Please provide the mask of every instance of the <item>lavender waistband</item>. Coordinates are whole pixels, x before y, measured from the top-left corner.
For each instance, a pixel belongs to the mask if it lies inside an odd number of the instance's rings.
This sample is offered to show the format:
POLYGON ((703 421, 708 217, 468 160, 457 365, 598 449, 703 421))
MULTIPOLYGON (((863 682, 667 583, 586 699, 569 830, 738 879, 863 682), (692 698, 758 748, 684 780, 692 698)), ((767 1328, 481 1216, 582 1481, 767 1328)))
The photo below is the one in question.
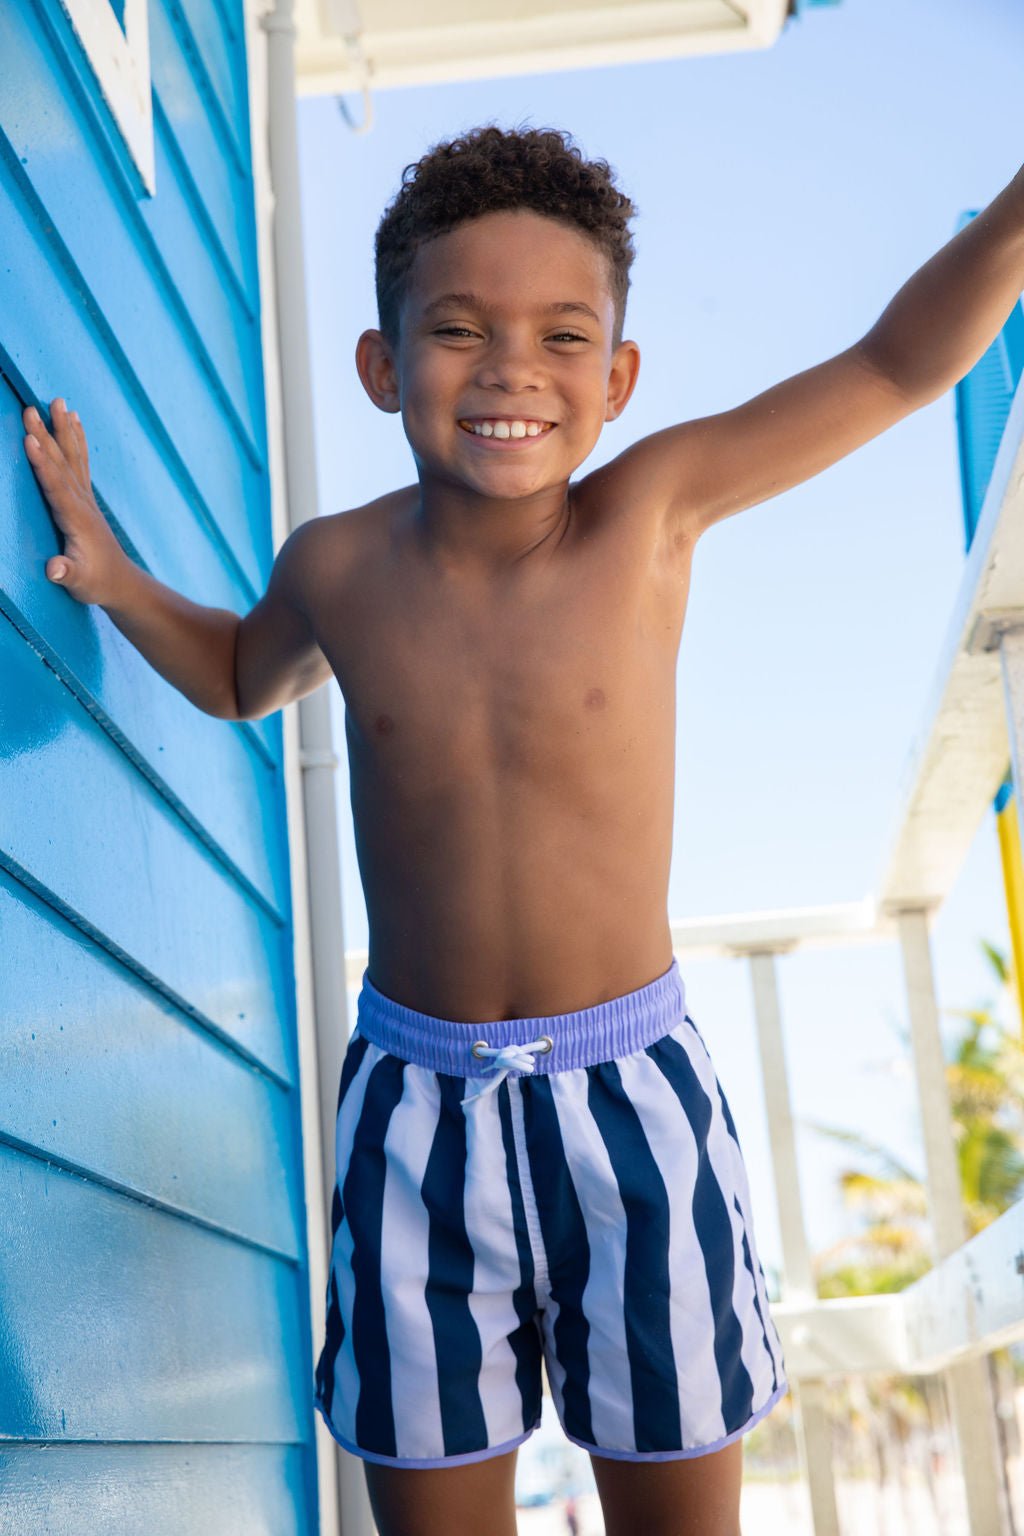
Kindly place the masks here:
POLYGON ((685 1018, 685 987, 675 958, 667 971, 646 986, 611 1000, 571 1013, 477 1023, 444 1020, 409 1008, 380 993, 364 972, 358 1004, 357 1027, 358 1034, 392 1055, 443 1074, 473 1078, 489 1075, 488 1063, 472 1055, 472 1046, 479 1041, 496 1048, 529 1043, 546 1036, 553 1042, 550 1051, 535 1054, 535 1073, 546 1074, 593 1065, 642 1050, 673 1030, 685 1018))

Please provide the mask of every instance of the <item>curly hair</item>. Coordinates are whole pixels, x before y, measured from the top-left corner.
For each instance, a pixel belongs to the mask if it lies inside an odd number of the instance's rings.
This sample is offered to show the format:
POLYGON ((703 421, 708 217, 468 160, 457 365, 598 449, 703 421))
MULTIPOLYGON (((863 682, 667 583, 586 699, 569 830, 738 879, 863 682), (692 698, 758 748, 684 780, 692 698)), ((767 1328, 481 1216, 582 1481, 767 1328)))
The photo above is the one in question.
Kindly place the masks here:
POLYGON ((543 214, 581 231, 601 249, 608 261, 615 312, 614 344, 621 342, 634 248, 628 221, 637 211, 630 199, 615 186, 612 169, 605 160, 587 161, 568 133, 550 129, 503 129, 489 124, 432 147, 426 155, 403 170, 401 187, 381 218, 375 237, 376 289, 380 330, 390 341, 397 342, 401 309, 416 252, 423 244, 475 218, 491 212, 524 209, 543 214))

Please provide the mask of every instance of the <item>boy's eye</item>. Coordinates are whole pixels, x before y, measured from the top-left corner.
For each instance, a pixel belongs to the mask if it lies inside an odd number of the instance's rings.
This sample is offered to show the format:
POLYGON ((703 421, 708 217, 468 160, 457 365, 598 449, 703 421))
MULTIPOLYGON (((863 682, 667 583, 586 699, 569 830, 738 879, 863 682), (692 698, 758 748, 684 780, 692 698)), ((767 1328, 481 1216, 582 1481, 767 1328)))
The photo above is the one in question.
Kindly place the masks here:
MULTIPOLYGON (((460 337, 471 337, 477 334, 468 327, 452 325, 436 329, 434 334, 460 337)), ((553 335, 550 339, 557 342, 587 342, 587 337, 567 331, 553 335)))

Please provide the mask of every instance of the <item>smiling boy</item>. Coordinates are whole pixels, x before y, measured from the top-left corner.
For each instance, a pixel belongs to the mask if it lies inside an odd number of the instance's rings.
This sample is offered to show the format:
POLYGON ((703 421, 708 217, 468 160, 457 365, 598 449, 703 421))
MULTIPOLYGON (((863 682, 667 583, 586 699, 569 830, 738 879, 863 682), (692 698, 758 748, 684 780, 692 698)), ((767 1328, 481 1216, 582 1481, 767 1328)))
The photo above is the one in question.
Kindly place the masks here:
POLYGON ((623 333, 633 210, 603 162, 587 162, 564 134, 485 128, 437 147, 407 172, 377 234, 378 326, 359 337, 356 367, 374 405, 403 417, 418 481, 355 510, 306 522, 280 548, 265 594, 245 617, 195 605, 142 572, 123 553, 92 498, 84 430, 56 399, 51 432, 28 410, 26 450, 66 543, 45 569, 79 601, 99 603, 153 665, 200 708, 227 721, 262 717, 336 676, 344 696, 356 842, 369 919, 369 961, 340 1086, 327 1332, 316 1377, 316 1402, 337 1440, 362 1457, 381 1536, 511 1536, 515 1450, 539 1419, 542 1357, 565 1433, 591 1452, 609 1536, 737 1536, 743 1436, 787 1389, 757 1252, 747 1179, 734 1125, 674 960, 666 906, 673 816, 676 665, 696 541, 717 521, 802 482, 951 387, 992 342, 1024 286, 1024 176, 916 273, 856 345, 731 411, 649 435, 587 477, 571 479, 636 386, 640 351, 623 333))

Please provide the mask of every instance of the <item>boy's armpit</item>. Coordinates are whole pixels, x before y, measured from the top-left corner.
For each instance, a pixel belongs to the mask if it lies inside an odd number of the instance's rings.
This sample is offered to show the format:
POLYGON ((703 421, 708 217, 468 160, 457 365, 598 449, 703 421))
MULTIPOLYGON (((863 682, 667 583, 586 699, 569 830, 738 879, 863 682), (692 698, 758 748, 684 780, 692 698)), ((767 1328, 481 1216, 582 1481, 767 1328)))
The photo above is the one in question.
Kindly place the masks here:
POLYGON ((718 520, 775 496, 823 471, 916 409, 924 401, 912 401, 871 360, 859 345, 784 381, 731 410, 671 427, 642 439, 614 460, 614 470, 629 477, 630 486, 660 508, 667 522, 695 537, 718 520))
POLYGON ((319 519, 312 519, 292 531, 277 553, 264 595, 241 620, 236 643, 235 676, 240 719, 263 718, 313 691, 332 676, 332 670, 318 643, 310 618, 312 594, 324 532, 319 519))

